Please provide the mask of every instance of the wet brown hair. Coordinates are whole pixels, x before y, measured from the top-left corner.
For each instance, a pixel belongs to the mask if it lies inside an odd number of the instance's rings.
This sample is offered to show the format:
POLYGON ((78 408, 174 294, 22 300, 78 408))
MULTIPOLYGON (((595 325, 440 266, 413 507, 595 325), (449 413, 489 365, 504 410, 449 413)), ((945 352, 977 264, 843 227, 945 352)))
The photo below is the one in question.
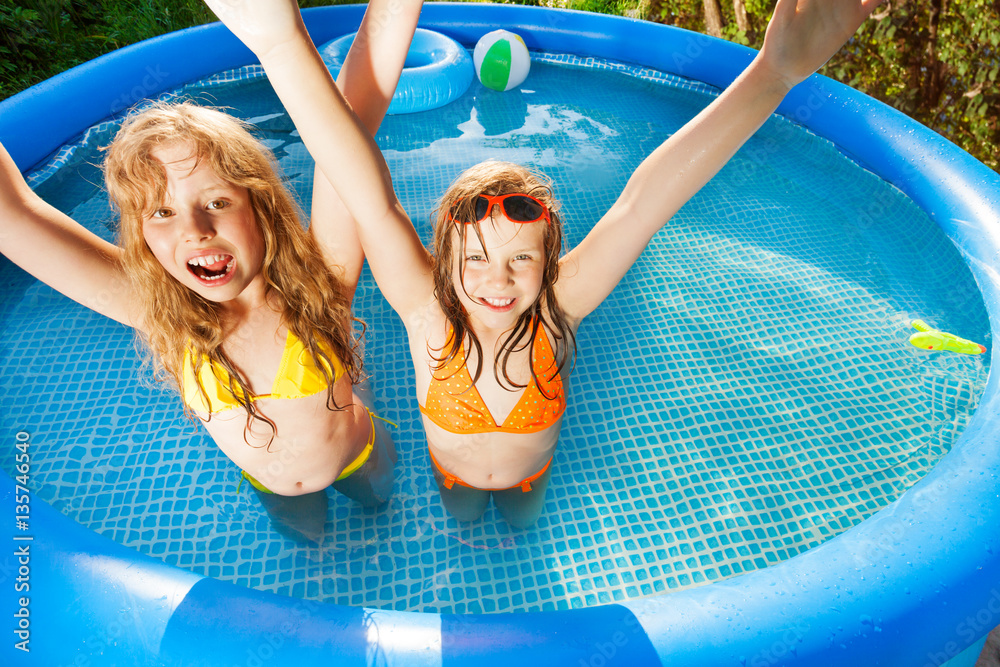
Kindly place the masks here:
MULTIPOLYGON (((123 264, 142 305, 140 338, 149 350, 156 377, 171 380, 181 389, 185 353, 190 353, 196 376, 204 360, 225 369, 230 378, 230 390, 247 413, 247 431, 255 418, 268 423, 276 436, 276 426, 249 401, 250 393, 247 379, 234 365, 222 347, 225 340, 221 304, 207 300, 174 279, 152 254, 143 237, 143 222, 163 203, 167 184, 165 168, 151 154, 156 148, 187 142, 200 163, 207 162, 221 179, 246 190, 265 249, 261 271, 268 300, 276 296, 281 303, 283 323, 303 344, 328 384, 327 406, 331 409, 344 409, 334 401, 335 378, 331 376, 334 355, 354 382, 361 381, 362 365, 360 338, 353 333, 355 320, 350 312, 350 299, 341 279, 329 270, 313 237, 303 229, 301 211, 282 181, 272 153, 250 133, 250 126, 223 112, 189 103, 159 104, 129 115, 107 150, 104 168, 109 197, 121 216, 117 242, 123 249, 123 264)), ((207 398, 199 381, 199 391, 207 398)))
MULTIPOLYGON (((470 324, 467 313, 459 300, 453 275, 456 248, 464 249, 468 230, 472 230, 483 244, 480 223, 474 221, 475 197, 480 194, 495 196, 514 193, 527 194, 539 200, 549 209, 550 223, 543 221, 532 223, 545 225, 543 240, 543 270, 539 297, 517 320, 511 332, 501 345, 494 360, 494 374, 498 382, 514 390, 525 387, 512 381, 507 371, 507 364, 512 353, 529 347, 532 355, 537 328, 543 325, 553 341, 556 368, 560 372, 575 355, 575 334, 555 297, 554 287, 559 275, 559 259, 562 248, 562 230, 558 203, 554 197, 549 179, 520 165, 498 161, 487 161, 474 166, 462 173, 446 191, 434 213, 434 273, 435 295, 453 330, 453 336, 441 351, 436 370, 442 369, 461 353, 463 342, 467 336, 477 351, 478 364, 472 376, 474 383, 480 378, 483 364, 482 346, 470 324), (451 213, 454 206, 454 220, 469 220, 474 222, 453 222, 451 213)), ((464 276, 465 253, 459 250, 458 259, 459 277, 464 276)), ((531 374, 537 385, 544 393, 532 363, 531 374)))

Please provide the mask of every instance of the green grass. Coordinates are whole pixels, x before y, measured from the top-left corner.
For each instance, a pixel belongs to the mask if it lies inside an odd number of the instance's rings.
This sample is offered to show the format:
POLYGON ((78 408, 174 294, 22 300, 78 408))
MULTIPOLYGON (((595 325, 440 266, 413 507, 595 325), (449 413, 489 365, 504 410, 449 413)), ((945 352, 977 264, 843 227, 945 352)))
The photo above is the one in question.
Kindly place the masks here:
MULTIPOLYGON (((0 6, 0 99, 4 99, 59 73, 118 48, 176 30, 214 21, 214 17, 201 0, 3 0, 0 6)), ((605 13, 620 14, 636 4, 637 0, 508 0, 508 4, 554 5, 605 13)), ((349 4, 355 0, 298 0, 301 7, 349 4)), ((465 0, 479 3, 486 0, 465 0)))
MULTIPOLYGON (((5 98, 68 69, 118 48, 176 30, 214 21, 214 16, 201 0, 4 0, 0 7, 0 100, 5 98)), ((347 4, 347 0, 300 0, 302 7, 337 4, 347 4)))

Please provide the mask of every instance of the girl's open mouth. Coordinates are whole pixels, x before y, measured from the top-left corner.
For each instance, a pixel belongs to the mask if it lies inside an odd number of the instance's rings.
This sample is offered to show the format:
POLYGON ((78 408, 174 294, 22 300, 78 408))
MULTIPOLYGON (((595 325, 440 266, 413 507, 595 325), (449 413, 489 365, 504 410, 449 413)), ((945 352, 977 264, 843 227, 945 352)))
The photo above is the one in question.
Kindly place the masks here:
POLYGON ((232 278, 235 265, 235 257, 225 254, 215 254, 195 257, 187 261, 187 269, 204 285, 217 286, 224 284, 232 278))
POLYGON ((497 298, 483 297, 479 299, 480 303, 486 306, 491 310, 495 312, 506 312, 512 309, 516 301, 516 298, 497 298))

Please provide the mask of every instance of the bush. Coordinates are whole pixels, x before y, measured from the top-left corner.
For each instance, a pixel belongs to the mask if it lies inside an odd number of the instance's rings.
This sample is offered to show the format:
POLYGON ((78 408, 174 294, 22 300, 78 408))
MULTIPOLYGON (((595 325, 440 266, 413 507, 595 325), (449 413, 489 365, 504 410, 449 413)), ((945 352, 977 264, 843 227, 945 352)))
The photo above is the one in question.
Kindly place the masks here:
MULTIPOLYGON (((969 0, 962 2, 900 0, 884 6, 861 29, 856 37, 821 71, 900 110, 950 139, 992 168, 1000 171, 998 110, 1000 106, 997 79, 1000 74, 1000 3, 996 0, 969 0)), ((215 20, 201 0, 6 0, 0 7, 0 99, 109 51, 157 35, 215 20)), ((634 15, 645 7, 645 18, 706 33, 705 6, 713 0, 503 0, 512 4, 555 6, 620 15, 634 15)), ((714 0, 721 20, 718 30, 722 38, 759 48, 774 0, 714 0)), ((300 0, 301 7, 345 3, 349 0, 300 0)))

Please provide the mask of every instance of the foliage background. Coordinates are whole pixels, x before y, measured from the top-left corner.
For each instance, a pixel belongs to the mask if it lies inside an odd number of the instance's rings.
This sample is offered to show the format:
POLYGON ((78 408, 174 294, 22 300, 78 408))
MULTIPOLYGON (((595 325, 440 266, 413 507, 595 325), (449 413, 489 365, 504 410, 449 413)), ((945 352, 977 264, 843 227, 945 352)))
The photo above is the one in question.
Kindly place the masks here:
MULTIPOLYGON (((1000 107, 1000 0, 888 0, 821 72, 858 89, 894 107, 947 137, 995 170, 1000 171, 998 111, 1000 107)), ((0 0, 0 99, 111 50, 152 36, 214 20, 200 0, 0 0)), ((645 19, 709 33, 759 49, 774 0, 504 0, 511 4, 556 6, 645 19)), ((300 0, 301 7, 345 3, 349 0, 300 0)))

